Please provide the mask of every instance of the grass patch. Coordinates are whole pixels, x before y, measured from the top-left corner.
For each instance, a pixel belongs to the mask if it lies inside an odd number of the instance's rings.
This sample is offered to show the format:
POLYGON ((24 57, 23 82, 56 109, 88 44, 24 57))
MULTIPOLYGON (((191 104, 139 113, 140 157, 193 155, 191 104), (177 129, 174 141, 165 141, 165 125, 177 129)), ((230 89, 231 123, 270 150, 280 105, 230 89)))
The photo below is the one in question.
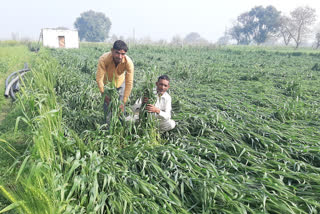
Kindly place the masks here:
MULTIPOLYGON (((4 142, 0 142, 1 145, 4 149, 0 149, 0 184, 8 184, 13 182, 20 164, 19 158, 23 155, 28 145, 28 140, 30 138, 31 134, 27 127, 21 123, 18 132, 14 132, 16 124, 17 117, 22 116, 21 108, 11 101, 11 99, 7 99, 3 96, 5 89, 5 79, 13 72, 22 69, 25 62, 30 62, 32 56, 28 50, 27 46, 17 42, 12 41, 8 42, 0 42, 0 117, 0 139, 1 139, 7 142, 14 148, 15 152, 10 150, 4 151, 8 148, 4 142), (13 168, 9 168, 15 164, 16 164, 13 168)), ((8 201, 4 197, 0 196, 0 210, 9 204, 8 201)), ((12 210, 7 213, 14 213, 12 210)))

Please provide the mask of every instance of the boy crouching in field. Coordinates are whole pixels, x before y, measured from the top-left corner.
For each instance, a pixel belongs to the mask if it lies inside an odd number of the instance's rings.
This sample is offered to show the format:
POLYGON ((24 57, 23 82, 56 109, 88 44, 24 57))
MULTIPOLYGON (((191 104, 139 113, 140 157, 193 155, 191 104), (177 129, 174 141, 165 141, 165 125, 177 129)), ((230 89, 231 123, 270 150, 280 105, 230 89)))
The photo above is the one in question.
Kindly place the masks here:
MULTIPOLYGON (((169 90, 170 84, 169 86, 170 81, 169 77, 167 75, 163 75, 158 78, 158 80, 156 83, 156 89, 155 93, 157 99, 155 104, 147 104, 146 108, 149 113, 155 113, 156 118, 158 118, 160 123, 160 132, 164 132, 172 130, 175 126, 175 122, 171 118, 171 112, 172 108, 171 101, 171 97, 167 92, 168 88, 169 90)), ((139 119, 139 115, 137 114, 142 104, 142 99, 140 97, 135 103, 132 108, 135 114, 133 118, 133 119, 129 117, 128 120, 134 120, 135 121, 139 119)), ((143 98, 143 102, 146 103, 148 102, 148 98, 143 98)))

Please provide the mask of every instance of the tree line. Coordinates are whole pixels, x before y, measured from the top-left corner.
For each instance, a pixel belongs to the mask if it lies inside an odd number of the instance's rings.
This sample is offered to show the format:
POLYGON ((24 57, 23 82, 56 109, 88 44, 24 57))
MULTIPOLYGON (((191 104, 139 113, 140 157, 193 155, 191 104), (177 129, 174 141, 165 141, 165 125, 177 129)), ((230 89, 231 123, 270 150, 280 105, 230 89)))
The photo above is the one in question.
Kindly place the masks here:
MULTIPOLYGON (((229 36, 237 42, 237 44, 245 45, 252 44, 261 44, 266 42, 269 38, 281 39, 285 45, 294 44, 296 49, 297 48, 308 39, 312 30, 311 28, 316 21, 316 13, 315 9, 308 7, 298 7, 289 13, 291 15, 281 15, 281 12, 271 5, 266 7, 258 6, 251 9, 250 11, 243 13, 237 17, 237 19, 226 35, 229 36)), ((317 33, 315 37, 316 41, 316 48, 318 48, 320 44, 320 33, 317 33)))
MULTIPOLYGON (((109 33, 111 28, 112 24, 109 18, 102 13, 90 10, 80 14, 80 17, 77 18, 73 26, 78 30, 80 41, 96 42, 102 42, 109 38, 109 33)), ((208 41, 201 37, 199 33, 195 32, 191 32, 183 39, 178 36, 173 36, 173 42, 179 44, 187 43, 188 44, 207 44, 208 41)), ((116 35, 112 35, 110 38, 113 41, 120 39, 124 40, 123 36, 117 37, 116 35)), ((152 39, 144 38, 145 41, 149 40, 150 43, 152 39)), ((165 43, 165 41, 159 41, 159 43, 165 43)), ((130 38, 127 39, 131 40, 130 38)))
MULTIPOLYGON (((265 43, 270 39, 277 40, 282 40, 285 45, 294 44, 295 48, 299 48, 302 43, 307 41, 312 31, 311 28, 316 21, 316 10, 308 6, 302 7, 298 7, 292 11, 291 11, 289 15, 283 15, 273 6, 270 5, 266 7, 257 6, 246 12, 239 15, 230 29, 225 32, 225 35, 218 40, 217 44, 226 44, 231 40, 235 41, 237 45, 246 45, 255 44, 259 45, 265 43)), ((82 13, 80 15, 76 20, 74 24, 75 28, 78 30, 80 39, 81 41, 98 42, 102 42, 109 38, 109 34, 112 24, 109 18, 102 13, 90 10, 82 13)), ((200 34, 196 32, 191 32, 183 39, 179 36, 173 36, 171 43, 183 44, 208 44, 209 42, 200 36, 200 34)), ((314 45, 315 49, 320 47, 320 29, 314 36, 315 41, 314 45)), ((111 40, 113 40, 118 36, 112 35, 111 40)))

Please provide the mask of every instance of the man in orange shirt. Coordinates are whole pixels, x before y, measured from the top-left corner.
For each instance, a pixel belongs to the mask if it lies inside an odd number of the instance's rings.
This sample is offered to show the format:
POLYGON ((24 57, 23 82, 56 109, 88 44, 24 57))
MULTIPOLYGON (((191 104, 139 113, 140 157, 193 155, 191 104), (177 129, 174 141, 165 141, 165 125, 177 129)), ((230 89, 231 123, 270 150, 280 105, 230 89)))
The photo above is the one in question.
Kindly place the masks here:
MULTIPOLYGON (((130 57, 125 54, 128 50, 126 43, 120 40, 114 41, 113 47, 110 52, 105 53, 99 58, 97 71, 96 75, 96 79, 100 93, 101 92, 102 96, 104 92, 104 85, 109 82, 115 81, 115 85, 119 94, 119 99, 122 103, 120 106, 121 110, 124 111, 124 106, 127 101, 132 89, 133 85, 134 69, 134 65, 130 57)), ((110 103, 110 98, 107 96, 105 96, 104 103, 104 111, 107 112, 109 103, 110 103)))

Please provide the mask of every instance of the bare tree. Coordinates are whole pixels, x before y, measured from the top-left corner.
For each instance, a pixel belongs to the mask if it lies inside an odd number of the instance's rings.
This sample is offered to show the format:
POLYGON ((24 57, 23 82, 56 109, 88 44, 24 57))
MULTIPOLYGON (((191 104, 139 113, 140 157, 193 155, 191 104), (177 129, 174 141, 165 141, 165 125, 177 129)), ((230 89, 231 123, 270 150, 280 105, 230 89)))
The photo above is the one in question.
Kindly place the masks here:
POLYGON ((314 45, 315 49, 318 49, 320 46, 320 32, 318 32, 317 34, 316 32, 315 40, 315 44, 314 45))
POLYGON ((311 25, 313 25, 316 20, 316 10, 307 6, 305 7, 299 7, 294 10, 290 13, 291 17, 289 22, 291 26, 288 27, 289 31, 290 34, 292 38, 296 45, 295 48, 298 48, 302 42, 302 41, 306 39, 311 31, 310 29, 311 25))
POLYGON ((279 37, 283 37, 282 38, 286 46, 291 42, 292 38, 292 34, 289 32, 293 32, 293 26, 292 26, 290 18, 286 16, 281 16, 280 21, 279 33, 279 37))
POLYGON ((179 35, 175 35, 175 37, 174 35, 170 43, 170 44, 178 46, 183 46, 183 40, 179 35))

